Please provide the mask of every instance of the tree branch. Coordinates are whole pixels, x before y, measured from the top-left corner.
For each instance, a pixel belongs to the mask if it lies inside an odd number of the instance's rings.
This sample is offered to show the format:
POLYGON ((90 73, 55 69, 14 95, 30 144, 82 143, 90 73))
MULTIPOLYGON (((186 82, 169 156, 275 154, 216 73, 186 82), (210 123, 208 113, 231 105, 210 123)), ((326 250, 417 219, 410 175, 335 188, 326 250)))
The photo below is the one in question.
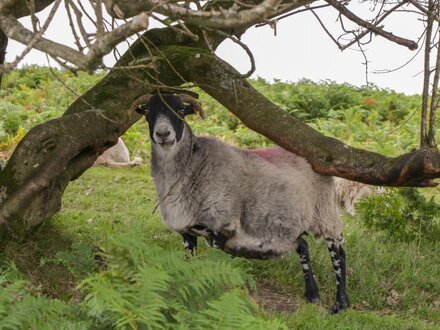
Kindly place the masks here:
POLYGON ((348 10, 344 4, 336 0, 326 0, 327 4, 328 3, 341 13, 343 16, 374 33, 383 37, 391 41, 404 46, 411 50, 415 50, 419 47, 416 42, 405 38, 399 37, 389 32, 388 32, 373 24, 364 20, 357 16, 349 10, 348 10))
POLYGON ((436 149, 423 149, 411 152, 395 158, 388 157, 372 152, 351 147, 333 138, 327 137, 313 129, 293 116, 289 115, 268 100, 251 86, 246 80, 241 78, 236 70, 215 55, 195 49, 191 50, 180 48, 163 52, 168 55, 172 51, 176 66, 185 70, 182 74, 186 80, 196 82, 203 89, 237 116, 247 126, 253 130, 262 134, 281 146, 307 159, 315 171, 322 174, 342 177, 348 179, 375 185, 402 186, 434 186, 438 184, 432 179, 440 177, 440 155, 436 149))
POLYGON ((82 67, 82 63, 85 61, 85 57, 82 53, 64 45, 52 41, 45 38, 41 37, 36 40, 34 38, 35 34, 31 31, 27 29, 14 17, 10 15, 2 15, 0 10, 0 28, 9 38, 26 45, 32 42, 35 48, 54 57, 62 58, 79 67, 82 67))
MULTIPOLYGON (((265 0, 249 9, 239 10, 233 6, 227 9, 210 10, 210 11, 193 10, 189 8, 161 0, 134 1, 116 0, 103 0, 109 14, 116 18, 125 18, 133 16, 143 11, 153 11, 164 15, 173 17, 184 20, 187 23, 206 27, 217 28, 228 28, 248 26, 252 25, 261 21, 277 12, 278 7, 283 0, 265 0)), ((294 4, 304 2, 303 0, 293 0, 294 4)))
MULTIPOLYGON (((392 8, 388 10, 381 16, 375 20, 374 25, 376 26, 379 24, 392 13, 405 4, 409 0, 405 0, 397 4, 392 8)), ((346 44, 340 48, 342 51, 348 48, 359 41, 369 33, 373 32, 372 31, 368 29, 366 29, 358 34, 354 39, 346 44)))

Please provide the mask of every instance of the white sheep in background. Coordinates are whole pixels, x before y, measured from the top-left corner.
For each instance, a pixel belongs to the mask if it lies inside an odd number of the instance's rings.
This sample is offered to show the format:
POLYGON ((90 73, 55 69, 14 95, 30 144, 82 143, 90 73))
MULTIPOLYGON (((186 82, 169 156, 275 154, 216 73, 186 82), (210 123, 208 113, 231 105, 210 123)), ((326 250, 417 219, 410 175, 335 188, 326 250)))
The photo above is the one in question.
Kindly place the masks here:
POLYGON ((119 138, 117 144, 106 150, 100 155, 94 163, 93 166, 102 165, 113 167, 118 167, 137 166, 141 165, 143 161, 141 157, 136 157, 130 162, 129 151, 125 144, 121 138, 119 138))
POLYGON ((357 182, 344 179, 343 178, 335 177, 335 186, 336 198, 341 210, 342 210, 353 216, 356 214, 355 206, 361 199, 372 195, 379 194, 383 193, 383 187, 377 187, 357 182))
POLYGON ((251 151, 234 147, 214 138, 194 136, 190 128, 183 119, 187 115, 192 114, 200 109, 195 100, 187 97, 182 98, 190 105, 183 105, 181 97, 170 94, 152 95, 146 104, 138 107, 137 111, 145 115, 149 125, 152 145, 151 172, 159 197, 161 214, 166 225, 183 236, 186 247, 192 252, 197 243, 197 236, 203 236, 214 246, 236 256, 264 259, 286 256, 295 248, 299 255, 305 279, 305 295, 308 300, 315 303, 319 301, 319 295, 311 267, 307 243, 302 236, 308 232, 325 238, 330 253, 337 282, 336 303, 331 310, 335 313, 348 307, 349 301, 346 292, 346 270, 345 253, 342 247, 342 231, 333 178, 317 174, 304 159, 279 147, 251 151))

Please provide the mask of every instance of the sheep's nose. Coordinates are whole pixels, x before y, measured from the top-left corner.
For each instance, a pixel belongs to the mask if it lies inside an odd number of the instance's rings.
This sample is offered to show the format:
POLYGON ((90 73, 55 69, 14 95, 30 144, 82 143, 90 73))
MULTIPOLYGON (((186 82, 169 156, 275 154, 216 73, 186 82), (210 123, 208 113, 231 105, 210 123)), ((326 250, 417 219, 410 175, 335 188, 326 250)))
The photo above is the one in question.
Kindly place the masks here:
POLYGON ((169 136, 171 132, 168 130, 165 130, 161 131, 157 131, 156 133, 157 137, 158 137, 162 139, 164 139, 169 136))

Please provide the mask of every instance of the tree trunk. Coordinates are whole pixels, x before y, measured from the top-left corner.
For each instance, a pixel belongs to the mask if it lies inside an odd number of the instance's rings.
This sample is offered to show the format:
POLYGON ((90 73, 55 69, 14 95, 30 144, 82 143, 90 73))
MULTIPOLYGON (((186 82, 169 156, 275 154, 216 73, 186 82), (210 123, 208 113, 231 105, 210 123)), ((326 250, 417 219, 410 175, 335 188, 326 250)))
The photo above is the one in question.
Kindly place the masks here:
MULTIPOLYGON (((141 117, 134 110, 138 97, 154 91, 159 83, 170 86, 179 86, 181 82, 172 68, 161 61, 151 64, 150 68, 140 69, 113 70, 93 88, 77 99, 67 110, 63 116, 32 128, 17 146, 6 166, 0 173, 0 232, 5 236, 21 237, 32 228, 59 211, 61 204, 61 197, 69 181, 74 180, 90 167, 101 153, 117 142, 118 137, 141 117)), ((194 42, 187 37, 170 29, 157 29, 146 32, 145 39, 135 42, 117 64, 117 66, 127 65, 148 55, 153 58, 160 57, 161 46, 173 44, 190 44, 194 42), (155 42, 148 54, 144 46, 146 42, 155 42)))
MULTIPOLYGON (((0 30, 0 66, 2 66, 4 64, 5 60, 7 44, 8 44, 8 39, 6 35, 0 30)), ((3 74, 1 70, 0 72, 0 89, 1 91, 2 80, 3 74)))

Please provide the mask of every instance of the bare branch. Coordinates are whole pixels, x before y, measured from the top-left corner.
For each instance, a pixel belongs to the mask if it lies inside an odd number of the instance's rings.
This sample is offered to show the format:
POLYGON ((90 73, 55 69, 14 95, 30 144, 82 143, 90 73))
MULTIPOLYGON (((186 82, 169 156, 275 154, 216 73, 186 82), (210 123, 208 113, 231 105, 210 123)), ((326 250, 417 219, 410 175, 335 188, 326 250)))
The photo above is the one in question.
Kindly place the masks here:
MULTIPOLYGON (((56 0, 43 26, 40 30, 37 30, 37 27, 35 26, 35 33, 32 39, 27 45, 20 55, 17 56, 13 62, 8 64, 3 67, 3 70, 6 71, 13 70, 26 55, 31 51, 34 46, 41 38, 49 26, 60 4, 60 0, 56 0)), ((34 9, 31 9, 31 13, 32 11, 34 9)))
POLYGON ((261 27, 266 25, 270 25, 278 22, 281 20, 294 15, 300 13, 312 10, 328 7, 331 5, 327 4, 323 4, 325 5, 310 6, 306 6, 308 7, 304 8, 290 12, 281 16, 278 16, 270 20, 263 23, 257 24, 256 27, 261 27))
MULTIPOLYGON (((410 3, 420 11, 423 15, 427 16, 429 13, 429 9, 423 6, 420 2, 421 1, 411 0, 406 0, 410 3)), ((440 22, 440 18, 437 13, 435 16, 432 12, 431 14, 432 16, 434 21, 440 22)))
POLYGON ((429 147, 435 148, 436 146, 435 138, 436 132, 436 113, 438 106, 439 102, 438 93, 439 82, 440 72, 440 36, 439 34, 437 45, 437 56, 436 60, 435 71, 433 79, 432 90, 429 118, 428 144, 429 147))
POLYGON ((247 54, 249 58, 251 64, 251 68, 250 69, 247 73, 243 74, 240 75, 241 78, 247 78, 251 76, 255 71, 256 70, 255 59, 249 47, 237 38, 236 37, 226 33, 219 30, 215 30, 215 34, 216 33, 229 39, 243 48, 247 54))
POLYGON ((148 25, 148 15, 145 13, 141 13, 128 22, 120 26, 114 30, 110 32, 103 33, 90 48, 86 56, 85 66, 92 68, 96 67, 96 61, 100 61, 104 55, 108 54, 117 44, 125 40, 129 36, 133 35, 139 32, 147 29, 148 25))
POLYGON ((65 0, 69 5, 75 13, 76 19, 77 24, 83 39, 87 47, 91 47, 91 45, 87 31, 86 31, 82 22, 82 14, 81 10, 78 9, 72 0, 65 0))
POLYGON ((3 6, 0 4, 0 27, 8 37, 26 45, 33 43, 33 48, 34 48, 47 53, 53 56, 62 58, 80 66, 84 58, 84 55, 78 51, 66 46, 41 37, 34 39, 35 34, 26 28, 14 17, 10 15, 6 15, 2 12, 3 6))
POLYGON ((420 144, 422 148, 428 145, 427 128, 427 116, 428 108, 429 92, 431 71, 430 66, 430 62, 431 42, 433 26, 433 0, 429 0, 429 10, 427 18, 427 24, 425 41, 424 62, 424 76, 423 85, 422 102, 421 121, 420 140, 420 144))
POLYGON ((70 27, 75 40, 75 44, 77 45, 78 50, 82 52, 83 48, 79 37, 76 31, 75 24, 74 26, 73 19, 70 8, 69 1, 66 0, 64 3, 69 22, 69 25, 70 27))
MULTIPOLYGON (((278 7, 283 0, 265 0, 249 9, 239 11, 236 5, 228 9, 223 9, 207 11, 193 10, 189 8, 160 0, 135 1, 111 0, 103 0, 109 14, 116 18, 126 18, 143 11, 154 11, 161 14, 181 19, 188 23, 213 28, 225 28, 249 26, 262 21, 277 12, 278 7)), ((300 0, 293 0, 294 5, 306 1, 300 0)))
POLYGON ((318 22, 321 26, 324 31, 337 46, 340 50, 342 48, 341 44, 337 41, 327 28, 320 18, 313 9, 311 12, 317 20, 318 22))
MULTIPOLYGON (((381 16, 381 17, 377 19, 373 24, 377 26, 379 24, 387 17, 392 13, 405 4, 409 0, 405 0, 397 4, 392 8, 384 12, 386 13, 381 16)), ((367 29, 360 33, 351 41, 347 44, 343 46, 340 48, 342 51, 346 49, 356 43, 364 37, 369 33, 371 33, 371 30, 367 29)))
POLYGON ((391 41, 404 46, 411 50, 415 50, 419 47, 416 42, 405 38, 399 37, 389 32, 388 32, 373 24, 364 20, 357 16, 349 10, 348 10, 344 4, 336 0, 325 0, 343 15, 352 21, 374 33, 383 37, 391 41))

